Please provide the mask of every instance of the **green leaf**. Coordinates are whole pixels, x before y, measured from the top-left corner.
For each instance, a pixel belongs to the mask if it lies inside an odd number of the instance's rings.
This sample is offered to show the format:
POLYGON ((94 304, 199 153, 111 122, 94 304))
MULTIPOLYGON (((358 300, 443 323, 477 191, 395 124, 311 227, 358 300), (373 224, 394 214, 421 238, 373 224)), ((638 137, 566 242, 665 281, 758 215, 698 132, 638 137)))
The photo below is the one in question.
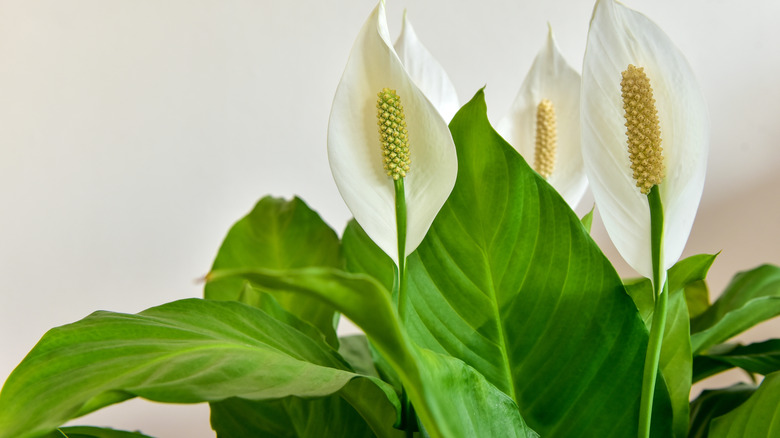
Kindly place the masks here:
POLYGON ((626 291, 633 301, 641 317, 648 329, 651 327, 655 303, 654 293, 650 279, 643 278, 632 278, 623 280, 626 291))
MULTIPOLYGON (((703 283, 709 270, 717 255, 700 254, 678 261, 668 272, 668 293, 670 293, 659 366, 670 395, 672 405, 674 434, 679 437, 685 436, 688 430, 689 414, 689 399, 692 382, 692 352, 690 338, 690 314, 687 308, 688 298, 688 289, 699 283, 703 283)), ((649 329, 654 311, 654 293, 650 280, 645 278, 626 281, 627 291, 634 301, 649 329)))
POLYGON ((741 405, 732 411, 713 420, 710 429, 710 437, 715 438, 741 438, 745 437, 756 438, 770 438, 780 436, 780 373, 772 373, 766 377, 753 395, 741 405))
MULTIPOLYGON (((226 401, 212 404, 211 415, 212 428, 217 432, 217 438, 238 438, 268 436, 283 438, 319 438, 324 436, 341 437, 375 437, 367 424, 349 404, 338 396, 309 400, 290 398, 266 402, 256 402, 240 399, 230 399, 226 401)), ((392 427, 386 428, 392 432, 392 427)))
POLYGON ((46 435, 41 438, 152 438, 139 432, 131 432, 99 427, 85 426, 73 426, 69 427, 63 427, 46 435))
POLYGON ((709 358, 706 356, 698 355, 693 357, 692 374, 692 382, 695 383, 712 376, 732 368, 734 367, 725 362, 709 358))
MULTIPOLYGON (((364 378, 352 372, 346 362, 324 342, 315 340, 260 310, 237 302, 188 299, 145 310, 137 315, 97 312, 78 322, 50 330, 9 377, 0 395, 0 437, 20 438, 48 432, 68 420, 133 395, 160 402, 187 403, 223 400, 230 397, 241 397, 254 400, 272 399, 290 396, 319 397, 336 393, 355 378, 364 378)), ((397 407, 398 401, 394 392, 383 382, 372 380, 397 407)))
POLYGON ((697 356, 694 360, 694 374, 696 381, 735 367, 739 367, 750 373, 766 375, 780 370, 780 340, 774 339, 763 342, 756 343, 745 346, 739 345, 730 345, 726 344, 710 348, 708 354, 697 356))
MULTIPOLYGON (((325 337, 319 329, 310 323, 302 320, 297 316, 286 309, 277 301, 275 296, 263 290, 252 285, 247 282, 243 286, 243 291, 237 301, 260 309, 273 318, 291 326, 300 332, 319 342, 326 340, 325 337)), ((318 303, 308 300, 309 307, 313 307, 318 306, 322 308, 327 306, 322 306, 318 303)), ((289 294, 282 294, 284 298, 289 298, 289 294)), ((338 345, 338 340, 335 341, 336 345, 338 345)), ((332 348, 332 343, 328 343, 332 348)))
POLYGON ((400 377, 420 419, 432 437, 531 437, 536 436, 524 423, 516 404, 508 397, 485 380, 483 376, 459 360, 422 349, 412 342, 401 325, 390 299, 390 292, 370 276, 350 274, 324 268, 308 268, 299 270, 282 272, 265 270, 212 272, 208 277, 213 280, 228 276, 238 276, 271 290, 291 291, 318 298, 337 309, 362 328, 372 343, 400 377))
POLYGON ((685 289, 685 297, 687 302, 687 306, 689 310, 689 318, 691 319, 695 318, 705 312, 710 307, 709 298, 709 289, 706 282, 704 280, 700 280, 688 284, 685 289))
POLYGON ((692 382, 696 383, 714 375, 715 375, 733 368, 733 366, 725 362, 713 359, 705 356, 698 355, 693 357, 692 382))
POLYGON ((376 368, 368 341, 365 335, 351 335, 340 338, 340 344, 339 353, 352 367, 356 371, 363 375, 379 377, 379 374, 376 368))
POLYGON ((337 394, 322 398, 308 399, 289 397, 277 400, 258 402, 235 398, 211 404, 211 423, 219 438, 239 438, 261 436, 271 436, 283 438, 366 437, 399 438, 403 436, 402 432, 392 427, 393 422, 397 420, 395 409, 387 400, 376 385, 365 379, 355 379, 337 394), (362 411, 373 417, 366 420, 354 409, 353 404, 363 407, 362 411), (372 430, 369 424, 385 424, 385 427, 372 430))
MULTIPOLYGON (((267 196, 260 200, 250 213, 233 225, 222 244, 211 270, 241 268, 289 269, 315 266, 340 267, 342 263, 338 236, 324 221, 299 198, 288 200, 267 196)), ((335 326, 337 322, 333 309, 314 301, 286 294, 277 294, 276 298, 283 307, 301 319, 315 326, 334 348, 338 347, 335 326)), ((233 278, 220 282, 207 284, 204 293, 205 298, 219 300, 239 300, 244 291, 242 280, 233 278)))
POLYGON ((342 240, 342 244, 346 267, 347 272, 361 273, 365 273, 370 275, 374 278, 388 290, 392 290, 395 276, 394 269, 394 263, 391 258, 374 243, 356 221, 353 218, 348 224, 343 234, 342 240))
POLYGON ((662 376, 667 386, 672 404, 673 418, 673 429, 675 436, 682 438, 686 436, 689 425, 689 400, 692 382, 692 354, 689 333, 690 335, 689 316, 685 295, 681 290, 671 295, 669 299, 659 367, 662 376))
MULTIPOLYGON (((362 436, 359 432, 363 430, 372 436, 371 427, 375 427, 376 436, 385 437, 393 436, 393 429, 387 425, 400 423, 400 412, 380 394, 370 393, 368 398, 360 395, 370 390, 379 391, 374 384, 359 386, 361 393, 356 392, 357 383, 351 382, 340 394, 313 400, 290 397, 279 401, 252 401, 233 398, 227 405, 231 407, 241 407, 240 412, 232 413, 227 410, 223 402, 211 403, 213 428, 222 436, 255 436, 262 431, 267 432, 281 427, 273 421, 289 417, 295 418, 295 427, 286 429, 295 436, 317 436, 317 430, 328 430, 333 432, 333 436, 362 436), (370 421, 377 421, 369 426, 345 400, 357 402, 363 415, 368 415, 370 421), (249 415, 254 412, 258 419, 250 422, 243 421, 243 417, 249 415), (319 411, 338 413, 344 417, 330 418, 319 411), (260 428, 256 424, 260 418, 264 420, 260 428), (279 410, 285 411, 285 415, 280 415, 279 410), (242 423, 239 428, 236 422, 242 423)), ((287 312, 278 304, 273 296, 247 283, 240 301, 258 307, 274 318, 287 324, 316 340, 322 340, 322 335, 317 329, 287 312)), ((339 352, 359 374, 378 378, 378 374, 373 365, 365 336, 353 336, 339 339, 345 342, 339 346, 339 352)))
POLYGON ((592 209, 586 214, 581 218, 581 222, 589 234, 591 232, 593 217, 595 208, 595 204, 592 209))
MULTIPOLYGON (((629 436, 636 433, 643 365, 648 334, 617 273, 592 240, 580 220, 553 188, 527 166, 519 154, 495 132, 488 122, 482 90, 454 118, 450 126, 456 145, 459 165, 457 183, 421 245, 408 259, 408 314, 402 315, 411 337, 423 347, 462 359, 518 403, 528 424, 544 436, 629 436)), ((656 436, 668 436, 669 425, 663 415, 657 415, 656 436)))
POLYGON ((701 393, 698 398, 691 403, 690 426, 688 434, 688 438, 705 438, 709 436, 709 430, 712 419, 725 414, 731 411, 746 401, 755 391, 755 387, 742 383, 727 388, 714 390, 706 390, 701 393))
MULTIPOLYGON (((700 254, 678 261, 668 272, 669 293, 675 293, 685 289, 686 305, 692 305, 698 309, 702 304, 700 296, 702 283, 706 292, 706 285, 704 281, 709 270, 717 255, 700 254)), ((654 308, 654 294, 650 280, 645 278, 624 279, 626 290, 631 297, 649 328, 654 308)), ((706 296, 703 301, 707 303, 706 296)))
POLYGON ((780 267, 769 265, 763 265, 755 269, 737 274, 732 280, 724 292, 712 306, 691 322, 692 334, 691 338, 694 354, 701 353, 711 346, 721 343, 759 323, 780 315, 780 267))

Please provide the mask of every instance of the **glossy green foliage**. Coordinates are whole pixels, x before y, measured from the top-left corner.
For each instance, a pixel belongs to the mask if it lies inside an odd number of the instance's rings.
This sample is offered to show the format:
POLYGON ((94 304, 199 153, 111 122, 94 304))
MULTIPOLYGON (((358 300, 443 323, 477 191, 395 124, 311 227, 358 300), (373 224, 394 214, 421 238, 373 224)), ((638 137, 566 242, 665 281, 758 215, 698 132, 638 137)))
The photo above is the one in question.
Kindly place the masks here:
MULTIPOLYGON (((676 437, 686 436, 689 426, 689 399, 692 382, 692 354, 690 338, 690 314, 687 306, 689 302, 689 290, 699 290, 716 255, 701 254, 684 259, 675 264, 668 272, 668 289, 669 297, 666 322, 659 366, 671 398, 673 414, 673 430, 676 437)), ((653 291, 651 281, 643 278, 627 282, 627 291, 634 300, 648 327, 652 320, 654 305, 653 291)))
POLYGON ((214 272, 209 276, 213 282, 228 277, 239 277, 270 290, 290 291, 319 299, 341 312, 362 328, 377 350, 387 361, 400 378, 423 424, 431 437, 531 437, 536 436, 525 424, 513 400, 493 386, 477 371, 457 359, 419 348, 407 335, 390 300, 390 292, 370 276, 344 273, 336 270, 321 268, 308 268, 283 272, 264 270, 214 272))
POLYGON ((735 344, 723 344, 710 348, 707 354, 696 356, 693 366, 694 382, 737 366, 749 373, 766 375, 780 370, 780 339, 773 339, 767 341, 751 344, 746 346, 735 344))
POLYGON ((692 334, 691 339, 694 353, 700 353, 717 344, 723 342, 757 324, 780 314, 780 267, 769 265, 764 265, 752 270, 743 272, 736 275, 721 296, 703 313, 691 321, 692 334))
MULTIPOLYGON (((298 197, 288 200, 267 196, 260 200, 250 213, 233 225, 222 243, 211 270, 241 268, 289 269, 314 266, 341 267, 340 244, 337 234, 298 197)), ((309 303, 307 299, 287 294, 277 294, 276 299, 281 305, 304 321, 310 323, 323 333, 334 348, 338 346, 335 328, 336 320, 333 309, 318 303, 309 303)), ((207 283, 204 293, 206 299, 229 300, 239 300, 244 289, 241 279, 229 279, 216 283, 207 283)), ((261 296, 248 297, 252 304, 257 304, 261 296)))
POLYGON ((42 438, 152 438, 139 432, 134 432, 124 431, 107 428, 103 428, 87 426, 73 426, 69 427, 63 427, 46 435, 42 438))
MULTIPOLYGON (((462 359, 517 402, 528 424, 544 436, 630 436, 636 428, 643 359, 648 333, 615 271, 590 238, 586 229, 558 194, 546 182, 535 174, 515 151, 495 133, 487 120, 482 91, 455 116, 450 126, 458 150, 459 176, 452 194, 437 217, 423 243, 408 259, 408 313, 402 316, 412 338, 426 348, 462 359)), ((378 255, 368 268, 349 254, 378 254, 378 249, 351 225, 343 241, 348 267, 379 277, 389 270, 378 255)), ((667 435, 669 424, 658 424, 654 431, 660 436, 667 435)), ((659 402, 659 412, 669 411, 668 400, 659 402)))
POLYGON ((591 231, 592 225, 594 212, 595 210, 595 204, 594 207, 585 215, 581 218, 581 221, 584 227, 587 231, 589 234, 591 231))
POLYGON ((780 436, 780 373, 772 373, 765 378, 754 394, 741 405, 727 414, 713 420, 710 429, 710 438, 772 438, 780 436))
POLYGON ((743 383, 739 383, 730 387, 716 390, 705 390, 691 403, 690 418, 690 426, 688 438, 705 438, 709 436, 710 425, 713 419, 731 411, 746 401, 755 391, 755 387, 743 383))
MULTIPOLYGON (((306 397, 323 397, 340 391, 354 379, 374 379, 355 374, 345 360, 322 340, 316 340, 263 311, 240 303, 188 299, 149 309, 136 315, 97 312, 81 321, 49 331, 10 376, 0 395, 0 437, 21 438, 47 433, 66 421, 107 405, 135 396, 163 402, 188 403, 223 400, 232 397, 260 400, 291 396, 306 397)), ((382 382, 373 380, 373 385, 379 385, 386 399, 397 404, 394 391, 382 382)))
POLYGON ((351 382, 339 393, 329 396, 310 399, 290 397, 269 401, 252 401, 244 399, 234 398, 211 404, 211 423, 219 438, 240 438, 260 436, 269 436, 283 438, 320 438, 325 436, 358 438, 365 437, 398 438, 403 436, 402 432, 392 427, 396 419, 396 411, 376 385, 365 379, 356 379, 351 382), (360 413, 352 405, 361 406, 360 413), (363 415, 370 416, 367 422, 363 415))

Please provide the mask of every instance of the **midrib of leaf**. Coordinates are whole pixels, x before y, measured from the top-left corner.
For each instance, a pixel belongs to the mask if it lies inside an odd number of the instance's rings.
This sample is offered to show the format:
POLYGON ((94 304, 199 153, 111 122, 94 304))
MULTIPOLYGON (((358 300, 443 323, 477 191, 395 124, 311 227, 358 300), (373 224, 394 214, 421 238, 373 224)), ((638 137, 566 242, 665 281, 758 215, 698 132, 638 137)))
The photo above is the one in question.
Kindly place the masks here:
MULTIPOLYGON (((518 402, 516 391, 514 378, 512 374, 512 365, 508 353, 508 345, 505 334, 505 328, 504 319, 499 307, 499 296, 493 274, 499 270, 494 268, 490 252, 485 250, 484 245, 477 244, 483 257, 484 264, 483 265, 488 282, 487 287, 491 295, 491 305, 493 312, 494 319, 498 328, 499 344, 503 362, 503 370, 510 392, 508 395, 516 402, 518 402)), ((507 206, 511 201, 511 190, 505 190, 506 196, 502 206, 500 220, 495 222, 499 224, 494 230, 490 239, 490 247, 503 235, 501 232, 508 220, 506 217, 507 206)), ((533 253, 535 253, 538 245, 539 232, 533 236, 533 253)), ((528 268, 523 274, 523 279, 520 286, 520 291, 528 277, 528 268)), ((510 269, 511 263, 503 268, 502 275, 510 269)), ((505 166, 505 174, 509 174, 509 169, 505 166)), ((489 219, 481 223, 490 223, 489 219)), ((517 240, 519 240, 523 237, 518 235, 517 240)), ((497 284, 501 284, 500 280, 497 284)))
MULTIPOLYGON (((445 252, 450 262, 453 266, 457 267, 462 276, 474 285, 477 289, 481 290, 477 284, 461 269, 445 245, 440 245, 440 240, 437 236, 436 231, 433 229, 429 235, 432 241, 436 241, 438 243, 437 247, 445 252)), ((452 310, 453 314, 458 315, 465 324, 470 325, 469 321, 462 316, 448 301, 442 299, 441 303, 437 301, 437 304, 445 304, 452 310)), ((429 335, 429 339, 438 339, 430 330, 427 325, 423 324, 417 328, 424 328, 429 335)), ((481 357, 467 344, 458 341, 461 347, 467 348, 470 352, 475 353, 475 357, 481 357)), ((430 271, 425 263, 420 263, 420 265, 430 277, 430 271)), ((436 284, 437 289, 442 296, 444 296, 443 290, 436 284)), ((439 344, 443 351, 447 351, 446 347, 440 343, 439 344)), ((408 307, 416 312, 416 309, 413 305, 408 307)), ((440 324, 444 324, 444 322, 439 319, 440 324)), ((485 338, 487 341, 492 342, 492 340, 485 338)))
POLYGON ((503 362, 503 370, 510 392, 508 395, 517 403, 514 381, 511 372, 511 366, 507 352, 508 348, 504 334, 504 326, 498 305, 498 296, 495 285, 493 280, 491 266, 484 248, 480 248, 483 254, 484 261, 483 265, 488 282, 488 289, 492 295, 491 305, 494 315, 495 320, 498 326, 499 344, 503 362))

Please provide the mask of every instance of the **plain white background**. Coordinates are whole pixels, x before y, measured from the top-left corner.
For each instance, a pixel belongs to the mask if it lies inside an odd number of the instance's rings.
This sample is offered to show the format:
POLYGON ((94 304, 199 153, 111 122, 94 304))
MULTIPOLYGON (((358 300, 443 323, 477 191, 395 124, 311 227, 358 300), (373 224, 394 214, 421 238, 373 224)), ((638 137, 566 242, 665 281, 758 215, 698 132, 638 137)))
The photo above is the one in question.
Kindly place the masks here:
MULTIPOLYGON (((330 104, 356 34, 375 4, 372 0, 305 1, 197 0, 4 0, 0 2, 0 381, 4 379, 48 328, 77 320, 97 309, 132 312, 177 299, 201 295, 198 279, 206 273, 226 231, 265 194, 287 197, 298 194, 340 233, 349 217, 330 176, 324 145, 330 104)), ((780 208, 776 168, 780 163, 780 56, 780 3, 775 0, 628 1, 660 25, 688 57, 707 97, 712 121, 711 153, 702 204, 685 255, 723 250, 710 275, 711 289, 719 292, 735 272, 765 262, 780 263, 780 208)), ((391 35, 397 35, 405 6, 421 40, 448 70, 463 103, 485 84, 490 117, 495 123, 507 110, 545 36, 549 20, 566 59, 579 69, 593 3, 589 1, 387 1, 391 35)), ((108 408, 78 422, 141 430, 159 437, 211 437, 207 406, 167 406, 136 400, 108 408)), ((612 248, 597 217, 593 235, 623 274, 632 274, 612 248)), ((777 323, 763 325, 743 339, 755 340, 780 336, 777 323)), ((593 199, 588 195, 578 210, 589 211, 593 199)))

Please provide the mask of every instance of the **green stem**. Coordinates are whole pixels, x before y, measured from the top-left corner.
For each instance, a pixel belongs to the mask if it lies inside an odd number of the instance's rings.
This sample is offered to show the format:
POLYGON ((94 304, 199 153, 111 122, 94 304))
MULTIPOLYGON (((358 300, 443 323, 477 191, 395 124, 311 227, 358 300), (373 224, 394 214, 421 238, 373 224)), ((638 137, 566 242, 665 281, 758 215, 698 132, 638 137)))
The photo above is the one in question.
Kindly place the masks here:
MULTIPOLYGON (((398 266, 396 282, 397 288, 397 310, 402 322, 405 313, 406 301, 406 288, 405 249, 407 230, 407 211, 406 207, 404 182, 403 178, 394 181, 397 234, 398 266)), ((413 438, 416 420, 412 404, 408 398, 405 389, 402 392, 402 401, 403 417, 405 425, 405 434, 406 438, 413 438)))
POLYGON ((399 315, 403 319, 405 304, 406 281, 405 258, 405 248, 407 229, 407 212, 405 199, 404 178, 400 178, 394 181, 395 193, 395 202, 397 233, 398 261, 398 290, 397 303, 399 315))
POLYGON ((655 305, 650 332, 644 367, 640 409, 639 430, 638 437, 643 438, 649 438, 651 425, 653 401, 661 352, 662 342, 666 320, 668 297, 668 289, 665 279, 663 267, 663 227, 664 215, 658 187, 656 184, 651 190, 648 196, 651 220, 651 249, 653 268, 653 286, 655 301, 655 305))

